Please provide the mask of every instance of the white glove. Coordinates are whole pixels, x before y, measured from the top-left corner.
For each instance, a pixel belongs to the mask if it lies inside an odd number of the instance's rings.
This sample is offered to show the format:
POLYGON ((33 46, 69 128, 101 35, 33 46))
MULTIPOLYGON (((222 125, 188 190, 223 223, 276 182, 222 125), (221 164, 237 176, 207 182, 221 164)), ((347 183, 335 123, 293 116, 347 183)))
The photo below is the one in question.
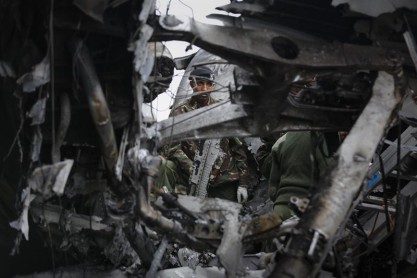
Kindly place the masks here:
POLYGON ((242 186, 238 186, 237 193, 237 197, 238 203, 243 203, 247 201, 248 197, 248 195, 247 188, 242 186))

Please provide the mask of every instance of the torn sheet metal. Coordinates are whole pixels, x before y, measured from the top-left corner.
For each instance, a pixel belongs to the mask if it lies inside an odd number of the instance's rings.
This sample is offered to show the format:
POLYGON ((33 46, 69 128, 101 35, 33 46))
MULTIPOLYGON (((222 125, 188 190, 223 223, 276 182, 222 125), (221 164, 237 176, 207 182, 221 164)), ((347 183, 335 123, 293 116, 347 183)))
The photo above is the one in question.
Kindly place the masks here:
POLYGON ((139 36, 139 39, 135 43, 134 56, 135 54, 134 62, 134 66, 136 71, 141 74, 141 78, 145 83, 151 74, 154 61, 154 56, 149 53, 148 42, 152 35, 155 30, 150 26, 146 24, 142 26, 139 36))
MULTIPOLYGON (((240 211, 242 207, 240 204, 234 203, 233 202, 233 206, 229 205, 228 211, 224 212, 225 222, 223 226, 223 236, 220 245, 216 251, 216 255, 218 256, 221 263, 226 270, 228 277, 234 278, 238 274, 240 275, 244 270, 242 266, 242 260, 244 252, 243 247, 242 239, 244 235, 245 231, 247 227, 247 221, 242 221, 239 216, 240 211)), ((247 220, 251 220, 249 216, 247 220)))
POLYGON ((7 62, 3 61, 0 61, 0 77, 12 77, 12 78, 16 77, 16 74, 11 64, 7 62))
POLYGON ((29 240, 29 232, 28 213, 30 205, 30 204, 36 197, 37 196, 31 194, 30 192, 30 188, 28 185, 28 187, 22 190, 21 199, 21 200, 23 204, 23 208, 20 217, 16 220, 12 222, 10 222, 10 226, 19 231, 21 231, 24 236, 26 240, 29 240))
POLYGON ((147 20, 150 14, 153 14, 155 10, 155 1, 153 0, 145 0, 143 2, 141 11, 138 17, 139 22, 141 23, 145 23, 147 20))
POLYGON ((108 8, 109 4, 109 0, 87 0, 89 1, 81 0, 74 0, 73 3, 76 6, 87 15, 96 20, 102 23, 103 23, 103 17, 104 11, 108 8))
POLYGON ((64 210, 59 206, 44 204, 40 204, 35 201, 30 208, 31 213, 35 220, 36 221, 40 220, 45 223, 49 223, 62 224, 62 220, 64 220, 64 226, 67 232, 74 233, 79 232, 84 229, 96 231, 105 231, 109 232, 113 230, 113 228, 105 223, 102 223, 102 219, 100 217, 92 215, 93 216, 82 215, 71 212, 67 210, 64 210))
POLYGON ((35 103, 27 114, 28 117, 32 118, 31 126, 32 125, 39 125, 44 123, 45 119, 45 114, 46 104, 48 97, 44 97, 36 101, 35 103))
POLYGON ((48 54, 39 64, 35 65, 32 71, 23 75, 16 81, 18 85, 19 84, 22 85, 23 92, 33 92, 39 87, 49 82, 50 80, 50 60, 48 54))
POLYGON ((53 164, 35 168, 28 180, 29 186, 36 192, 40 193, 44 199, 48 199, 54 195, 61 196, 64 192, 65 187, 66 183, 74 162, 74 161, 69 159, 64 161, 53 164))
POLYGON ((384 13, 390 13, 395 11, 401 8, 408 8, 412 10, 417 10, 417 2, 414 0, 369 0, 365 1, 361 0, 332 0, 332 5, 336 6, 347 3, 350 7, 350 10, 361 13, 371 16, 376 17, 384 13))

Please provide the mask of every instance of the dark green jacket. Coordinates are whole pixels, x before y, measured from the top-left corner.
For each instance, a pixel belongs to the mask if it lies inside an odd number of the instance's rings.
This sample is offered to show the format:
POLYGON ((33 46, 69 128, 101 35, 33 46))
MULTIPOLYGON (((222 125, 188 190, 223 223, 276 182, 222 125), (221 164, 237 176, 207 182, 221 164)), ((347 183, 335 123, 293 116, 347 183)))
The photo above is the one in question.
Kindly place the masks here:
POLYGON ((272 165, 270 175, 268 194, 271 199, 276 205, 287 205, 291 196, 295 196, 301 198, 307 197, 313 187, 317 185, 320 177, 324 174, 332 160, 328 155, 327 147, 322 133, 310 131, 304 131, 300 132, 289 132, 279 138, 272 148, 272 165))

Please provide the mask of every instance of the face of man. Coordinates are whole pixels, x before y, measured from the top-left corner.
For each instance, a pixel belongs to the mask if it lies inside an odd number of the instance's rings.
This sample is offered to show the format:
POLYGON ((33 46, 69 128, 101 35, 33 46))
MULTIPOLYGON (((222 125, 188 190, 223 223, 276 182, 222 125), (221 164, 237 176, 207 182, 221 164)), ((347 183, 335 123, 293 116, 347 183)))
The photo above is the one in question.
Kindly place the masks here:
POLYGON ((212 91, 214 87, 214 83, 212 80, 200 79, 196 79, 195 82, 191 80, 190 84, 194 92, 194 93, 199 93, 191 97, 201 105, 206 105, 209 99, 209 95, 212 91))

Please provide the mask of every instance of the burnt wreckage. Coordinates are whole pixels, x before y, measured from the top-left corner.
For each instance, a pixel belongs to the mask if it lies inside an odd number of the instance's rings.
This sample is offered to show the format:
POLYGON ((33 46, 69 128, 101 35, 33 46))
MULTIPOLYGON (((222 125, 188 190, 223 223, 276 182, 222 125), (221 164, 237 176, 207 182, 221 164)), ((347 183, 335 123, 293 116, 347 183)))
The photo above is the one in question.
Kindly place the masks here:
POLYGON ((417 6, 410 1, 359 4, 354 1, 234 1, 218 9, 240 15, 210 15, 223 22, 223 26, 207 25, 188 19, 156 15, 154 1, 101 0, 87 1, 78 0, 46 1, 1 0, 0 44, 1 112, 0 243, 2 277, 44 271, 72 275, 102 276, 195 277, 373 277, 387 271, 393 276, 412 277, 416 274, 417 185, 415 175, 416 132, 415 107, 410 97, 416 84, 417 46, 413 32, 417 32, 417 6), (301 218, 282 221, 267 212, 266 205, 242 205, 224 200, 172 194, 153 189, 153 183, 161 162, 156 152, 159 146, 187 139, 264 136, 292 130, 350 131, 336 154, 337 162, 312 198, 301 218), (185 69, 206 62, 215 69, 227 71, 230 77, 222 81, 229 98, 216 104, 159 122, 142 115, 142 104, 152 100, 169 87, 175 67, 185 69), (203 52, 174 61, 160 41, 185 40, 215 55, 211 56, 203 52), (315 77, 317 86, 304 88, 296 97, 289 93, 292 85, 302 83, 315 77), (259 253, 256 243, 271 241, 275 247, 270 253, 259 253))

